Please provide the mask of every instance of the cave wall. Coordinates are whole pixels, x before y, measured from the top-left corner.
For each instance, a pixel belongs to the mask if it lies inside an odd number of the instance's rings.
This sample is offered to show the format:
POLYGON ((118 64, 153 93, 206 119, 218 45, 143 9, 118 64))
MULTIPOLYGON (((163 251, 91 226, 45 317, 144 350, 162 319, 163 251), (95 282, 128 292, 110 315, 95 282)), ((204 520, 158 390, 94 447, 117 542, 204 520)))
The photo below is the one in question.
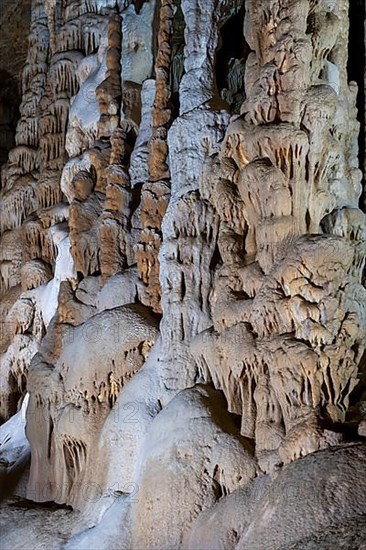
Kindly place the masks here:
MULTIPOLYGON (((124 0, 33 0, 28 50, 22 77, 22 99, 14 146, 2 170, 0 307, 3 318, 0 373, 0 415, 3 422, 17 414, 27 394, 26 433, 32 455, 26 497, 35 501, 65 503, 82 512, 90 532, 69 544, 102 544, 104 520, 129 548, 180 548, 204 544, 218 504, 230 512, 248 505, 255 515, 221 546, 244 548, 256 538, 255 506, 265 506, 265 491, 279 472, 292 472, 308 454, 331 461, 333 450, 363 441, 366 422, 362 359, 366 347, 365 216, 359 206, 363 188, 358 141, 357 83, 349 80, 350 71, 348 4, 340 0, 299 1, 155 0, 136 2, 124 0), (250 492, 257 483, 261 488, 254 497, 250 492)), ((357 473, 364 463, 362 447, 353 459, 357 473)), ((295 528, 278 537, 293 541, 301 536, 295 528)), ((346 515, 365 508, 356 496, 346 515)), ((341 505, 323 520, 332 522, 341 505)))
POLYGON ((15 1, 3 0, 0 7, 0 32, 1 36, 0 47, 0 80, 1 84, 0 95, 0 168, 6 161, 10 150, 14 145, 14 139, 17 120, 19 116, 19 107, 21 99, 21 76, 23 67, 27 53, 27 48, 28 44, 27 40, 30 24, 30 0, 21 0, 15 1))

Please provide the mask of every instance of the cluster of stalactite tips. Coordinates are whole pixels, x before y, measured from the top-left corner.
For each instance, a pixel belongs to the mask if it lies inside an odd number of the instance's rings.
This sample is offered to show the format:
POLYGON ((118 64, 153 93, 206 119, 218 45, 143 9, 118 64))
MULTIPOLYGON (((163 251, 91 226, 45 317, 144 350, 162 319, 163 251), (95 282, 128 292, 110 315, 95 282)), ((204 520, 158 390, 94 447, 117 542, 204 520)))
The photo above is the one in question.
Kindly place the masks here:
MULTIPOLYGON (((363 277, 366 253, 366 226, 361 204, 362 176, 358 159, 357 84, 348 80, 348 1, 334 0, 32 0, 28 55, 22 74, 22 99, 14 146, 1 170, 0 314, 3 321, 0 342, 0 435, 15 418, 26 436, 15 459, 1 462, 0 472, 10 473, 29 443, 31 460, 24 497, 66 504, 81 512, 79 532, 69 548, 110 548, 103 521, 123 548, 272 548, 266 537, 276 519, 267 517, 259 529, 254 510, 265 510, 283 476, 318 470, 319 479, 334 462, 334 481, 341 485, 339 460, 355 465, 354 480, 366 463, 366 396, 364 355, 366 346, 366 291, 363 277), (227 528, 218 536, 221 515, 227 528), (232 511, 246 508, 240 521, 232 511)), ((276 533, 278 549, 304 534, 296 528, 276 533)), ((348 509, 366 515, 366 503, 353 494, 348 509)), ((331 512, 323 499, 319 531, 332 513, 340 515, 341 504, 331 512)), ((0 456, 9 452, 9 438, 0 439, 0 456)), ((366 486, 360 473, 359 488, 366 486)))

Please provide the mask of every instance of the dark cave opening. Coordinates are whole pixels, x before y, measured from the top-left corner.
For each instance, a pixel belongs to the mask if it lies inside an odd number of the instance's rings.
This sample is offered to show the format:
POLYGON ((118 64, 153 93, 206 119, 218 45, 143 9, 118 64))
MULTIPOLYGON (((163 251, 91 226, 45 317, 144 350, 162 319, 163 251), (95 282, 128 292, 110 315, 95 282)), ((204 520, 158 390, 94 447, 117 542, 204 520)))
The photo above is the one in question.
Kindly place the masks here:
POLYGON ((185 37, 184 39, 185 21, 181 6, 181 0, 176 0, 176 7, 177 9, 173 21, 172 53, 172 58, 170 80, 172 95, 171 101, 172 103, 172 121, 179 115, 180 102, 179 99, 179 88, 184 72, 184 55, 185 37))
POLYGON ((218 50, 216 56, 216 81, 219 93, 222 98, 230 104, 232 112, 239 112, 242 103, 245 97, 244 84, 244 73, 246 60, 250 52, 250 48, 246 42, 244 35, 244 29, 245 8, 244 4, 235 14, 230 17, 222 27, 220 31, 221 38, 218 50))
MULTIPOLYGON (((173 20, 173 26, 171 40, 171 47, 170 80, 171 95, 170 102, 170 107, 172 111, 171 121, 172 121, 179 116, 180 103, 179 92, 180 83, 184 74, 184 55, 185 39, 184 35, 185 29, 185 21, 181 5, 181 0, 174 0, 174 2, 176 9, 173 20)), ((157 2, 155 10, 154 25, 154 37, 153 50, 154 62, 156 60, 158 49, 159 16, 161 3, 157 2)), ((155 76, 153 73, 153 79, 155 76)))
POLYGON ((229 19, 222 27, 220 32, 221 36, 221 43, 218 52, 217 51, 216 75, 218 87, 222 89, 225 85, 227 76, 226 72, 228 63, 231 58, 242 58, 245 51, 246 43, 243 30, 245 11, 244 5, 236 14, 229 18, 229 19))
POLYGON ((15 77, 10 74, 6 71, 0 70, 0 80, 2 84, 0 94, 0 166, 6 162, 8 156, 8 152, 15 146, 15 134, 17 121, 19 117, 20 93, 19 95, 18 84, 15 77))
POLYGON ((0 168, 7 160, 9 151, 15 146, 15 135, 17 122, 19 118, 19 108, 21 100, 21 76, 27 53, 28 43, 27 38, 30 26, 30 12, 31 0, 14 1, 6 0, 1 0, 0 5, 0 84, 0 168))
MULTIPOLYGON (((8 380, 10 389, 9 393, 7 397, 6 407, 9 418, 14 415, 18 412, 22 397, 25 395, 26 387, 25 388, 22 375, 22 384, 23 388, 19 388, 17 379, 15 375, 10 371, 8 380), (24 387, 24 391, 22 391, 24 387)), ((0 426, 8 418, 0 418, 0 426)))

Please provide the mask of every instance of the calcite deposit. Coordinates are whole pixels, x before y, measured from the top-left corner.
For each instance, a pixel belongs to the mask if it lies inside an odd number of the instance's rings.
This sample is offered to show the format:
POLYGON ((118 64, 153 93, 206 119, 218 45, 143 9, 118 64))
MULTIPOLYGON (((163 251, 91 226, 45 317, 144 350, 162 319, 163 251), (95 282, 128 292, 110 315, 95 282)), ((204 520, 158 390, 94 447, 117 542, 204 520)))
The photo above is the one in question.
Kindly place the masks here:
MULTIPOLYGON (((365 468, 366 464, 366 291, 365 284, 366 228, 358 138, 360 127, 360 83, 350 80, 349 37, 351 28, 346 0, 32 0, 27 56, 22 73, 21 101, 14 143, 1 170, 0 373, 0 482, 6 493, 35 502, 71 506, 72 511, 60 513, 60 547, 68 549, 273 549, 329 547, 355 548, 366 534, 365 468)), ((20 544, 15 526, 4 524, 7 548, 20 544)), ((34 549, 41 548, 28 523, 23 536, 34 549)), ((53 526, 48 505, 34 519, 42 533, 42 513, 53 526)))

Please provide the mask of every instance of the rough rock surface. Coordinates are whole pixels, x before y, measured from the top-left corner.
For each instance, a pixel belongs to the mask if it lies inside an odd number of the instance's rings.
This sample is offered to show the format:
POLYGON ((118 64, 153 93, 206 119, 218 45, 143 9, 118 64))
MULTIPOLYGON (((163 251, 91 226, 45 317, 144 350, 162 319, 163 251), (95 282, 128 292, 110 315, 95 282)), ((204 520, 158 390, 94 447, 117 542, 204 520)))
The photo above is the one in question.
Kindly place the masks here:
POLYGON ((340 446, 336 449, 328 449, 308 456, 287 466, 276 477, 264 476, 235 491, 201 514, 191 528, 188 545, 190 549, 199 548, 222 549, 235 547, 241 550, 266 548, 270 549, 303 547, 312 548, 311 543, 319 542, 317 548, 323 548, 322 543, 330 545, 336 531, 339 531, 339 544, 346 542, 349 535, 349 545, 345 548, 359 548, 357 542, 364 542, 366 505, 364 497, 365 487, 365 477, 363 473, 366 457, 366 444, 340 446), (352 532, 346 533, 352 524, 352 532))
POLYGON ((363 183, 358 146, 360 93, 349 74, 361 75, 348 50, 351 25, 345 0, 32 0, 28 48, 22 76, 21 100, 14 142, 7 135, 13 114, 0 102, 0 124, 5 128, 0 193, 0 423, 0 482, 5 494, 3 529, 6 549, 25 546, 78 549, 267 548, 361 548, 365 532, 366 342, 366 224, 362 204, 363 183), (19 530, 22 506, 30 511, 32 519, 19 530))

